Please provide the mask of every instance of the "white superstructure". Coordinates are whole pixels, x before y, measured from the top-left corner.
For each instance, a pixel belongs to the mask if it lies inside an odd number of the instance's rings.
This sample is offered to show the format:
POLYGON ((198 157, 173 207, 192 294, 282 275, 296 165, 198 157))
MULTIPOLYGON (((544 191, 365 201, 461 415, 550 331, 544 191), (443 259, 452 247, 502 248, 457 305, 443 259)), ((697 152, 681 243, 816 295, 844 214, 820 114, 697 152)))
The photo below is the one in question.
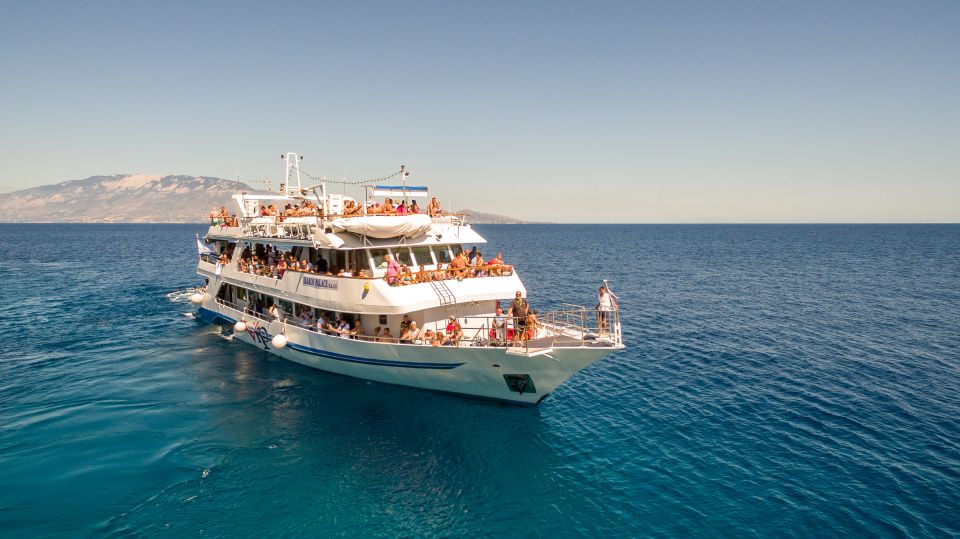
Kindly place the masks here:
MULTIPOLYGON (((401 168, 402 185, 365 184, 363 201, 327 192, 326 183, 302 189, 298 155, 286 154, 286 181, 279 195, 237 193, 236 216, 211 215, 212 224, 199 248, 198 273, 207 279, 205 288, 193 297, 200 319, 220 325, 239 339, 296 362, 323 370, 369 380, 535 405, 575 373, 623 346, 617 309, 599 316, 597 310, 574 306, 530 317, 506 315, 516 295, 526 298, 526 290, 513 268, 496 260, 461 268, 464 258, 456 254, 466 247, 486 242, 461 216, 431 211, 427 187, 406 186, 407 172, 401 168), (387 198, 407 206, 419 198, 419 213, 391 213, 387 198), (287 205, 295 208, 279 216, 287 205)), ((511 315, 522 314, 524 300, 511 315)))

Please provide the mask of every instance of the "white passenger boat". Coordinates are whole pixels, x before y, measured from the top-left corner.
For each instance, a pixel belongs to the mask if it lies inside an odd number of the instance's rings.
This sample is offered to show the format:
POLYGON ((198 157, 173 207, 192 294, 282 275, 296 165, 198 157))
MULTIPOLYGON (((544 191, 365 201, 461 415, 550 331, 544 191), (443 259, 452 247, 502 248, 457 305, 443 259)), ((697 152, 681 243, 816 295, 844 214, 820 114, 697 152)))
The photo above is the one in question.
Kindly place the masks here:
POLYGON ((356 378, 524 404, 537 404, 575 373, 623 346, 618 311, 567 305, 558 311, 523 317, 526 290, 514 268, 496 261, 459 268, 458 251, 486 242, 460 215, 428 211, 430 194, 426 187, 405 185, 409 173, 400 169, 400 185, 365 184, 363 202, 327 191, 327 182, 302 188, 298 155, 287 154, 281 195, 237 193, 235 217, 211 216, 212 223, 203 240, 198 238, 198 272, 207 282, 192 298, 201 320, 219 325, 238 339, 300 364, 356 378), (382 213, 387 198, 406 204, 420 198, 420 213, 382 213), (300 207, 296 215, 271 215, 270 206, 300 207), (510 306, 518 295, 522 298, 511 312, 510 306), (373 214, 382 198, 381 213, 373 214))

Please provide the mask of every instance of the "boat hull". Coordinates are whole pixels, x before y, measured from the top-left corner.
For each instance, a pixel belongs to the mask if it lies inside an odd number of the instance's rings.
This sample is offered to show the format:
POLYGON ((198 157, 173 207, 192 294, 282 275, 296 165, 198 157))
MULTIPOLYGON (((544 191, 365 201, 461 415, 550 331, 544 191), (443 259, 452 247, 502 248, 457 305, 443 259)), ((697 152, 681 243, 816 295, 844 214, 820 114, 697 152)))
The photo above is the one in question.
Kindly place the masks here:
POLYGON ((584 346, 557 348, 534 355, 507 353, 506 348, 484 346, 436 347, 407 344, 391 344, 363 341, 322 334, 295 326, 249 318, 220 304, 202 305, 198 310, 199 318, 208 323, 220 325, 230 331, 239 319, 244 318, 249 328, 243 332, 234 332, 234 338, 291 361, 324 371, 367 380, 528 405, 537 404, 578 371, 614 352, 618 347, 592 347, 584 346), (272 345, 272 337, 283 332, 289 343, 281 349, 272 345))

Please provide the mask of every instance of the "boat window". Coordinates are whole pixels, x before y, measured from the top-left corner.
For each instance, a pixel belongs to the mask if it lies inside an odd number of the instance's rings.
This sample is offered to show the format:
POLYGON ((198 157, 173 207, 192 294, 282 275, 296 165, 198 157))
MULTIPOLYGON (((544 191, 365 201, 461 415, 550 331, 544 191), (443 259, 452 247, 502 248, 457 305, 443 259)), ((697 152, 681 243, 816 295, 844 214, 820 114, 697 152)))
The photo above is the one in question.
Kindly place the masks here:
POLYGON ((243 300, 244 302, 247 298, 247 291, 245 288, 237 287, 236 290, 236 295, 238 300, 243 300))
POLYGON ((426 246, 421 246, 412 248, 412 251, 416 260, 415 261, 416 266, 423 265, 433 265, 434 263, 433 259, 430 253, 430 248, 426 246))
POLYGON ((452 259, 448 246, 438 246, 434 248, 434 253, 436 257, 437 262, 443 264, 449 264, 452 260, 452 259))
POLYGON ((385 255, 387 254, 387 250, 383 249, 371 249, 370 252, 371 257, 373 260, 373 269, 386 268, 385 255))
POLYGON ((394 253, 399 264, 405 264, 408 266, 413 266, 413 259, 410 252, 408 248, 399 247, 394 249, 394 253))

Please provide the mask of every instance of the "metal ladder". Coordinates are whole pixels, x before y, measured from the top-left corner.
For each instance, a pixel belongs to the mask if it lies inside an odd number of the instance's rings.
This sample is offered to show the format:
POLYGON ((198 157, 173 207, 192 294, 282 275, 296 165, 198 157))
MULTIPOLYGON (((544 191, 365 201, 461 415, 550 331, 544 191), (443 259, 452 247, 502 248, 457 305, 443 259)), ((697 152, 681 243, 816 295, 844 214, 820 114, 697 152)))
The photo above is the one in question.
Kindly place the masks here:
POLYGON ((449 315, 451 307, 456 305, 456 299, 453 293, 449 288, 444 281, 440 280, 441 281, 430 281, 431 286, 439 299, 441 307, 446 307, 449 315))

